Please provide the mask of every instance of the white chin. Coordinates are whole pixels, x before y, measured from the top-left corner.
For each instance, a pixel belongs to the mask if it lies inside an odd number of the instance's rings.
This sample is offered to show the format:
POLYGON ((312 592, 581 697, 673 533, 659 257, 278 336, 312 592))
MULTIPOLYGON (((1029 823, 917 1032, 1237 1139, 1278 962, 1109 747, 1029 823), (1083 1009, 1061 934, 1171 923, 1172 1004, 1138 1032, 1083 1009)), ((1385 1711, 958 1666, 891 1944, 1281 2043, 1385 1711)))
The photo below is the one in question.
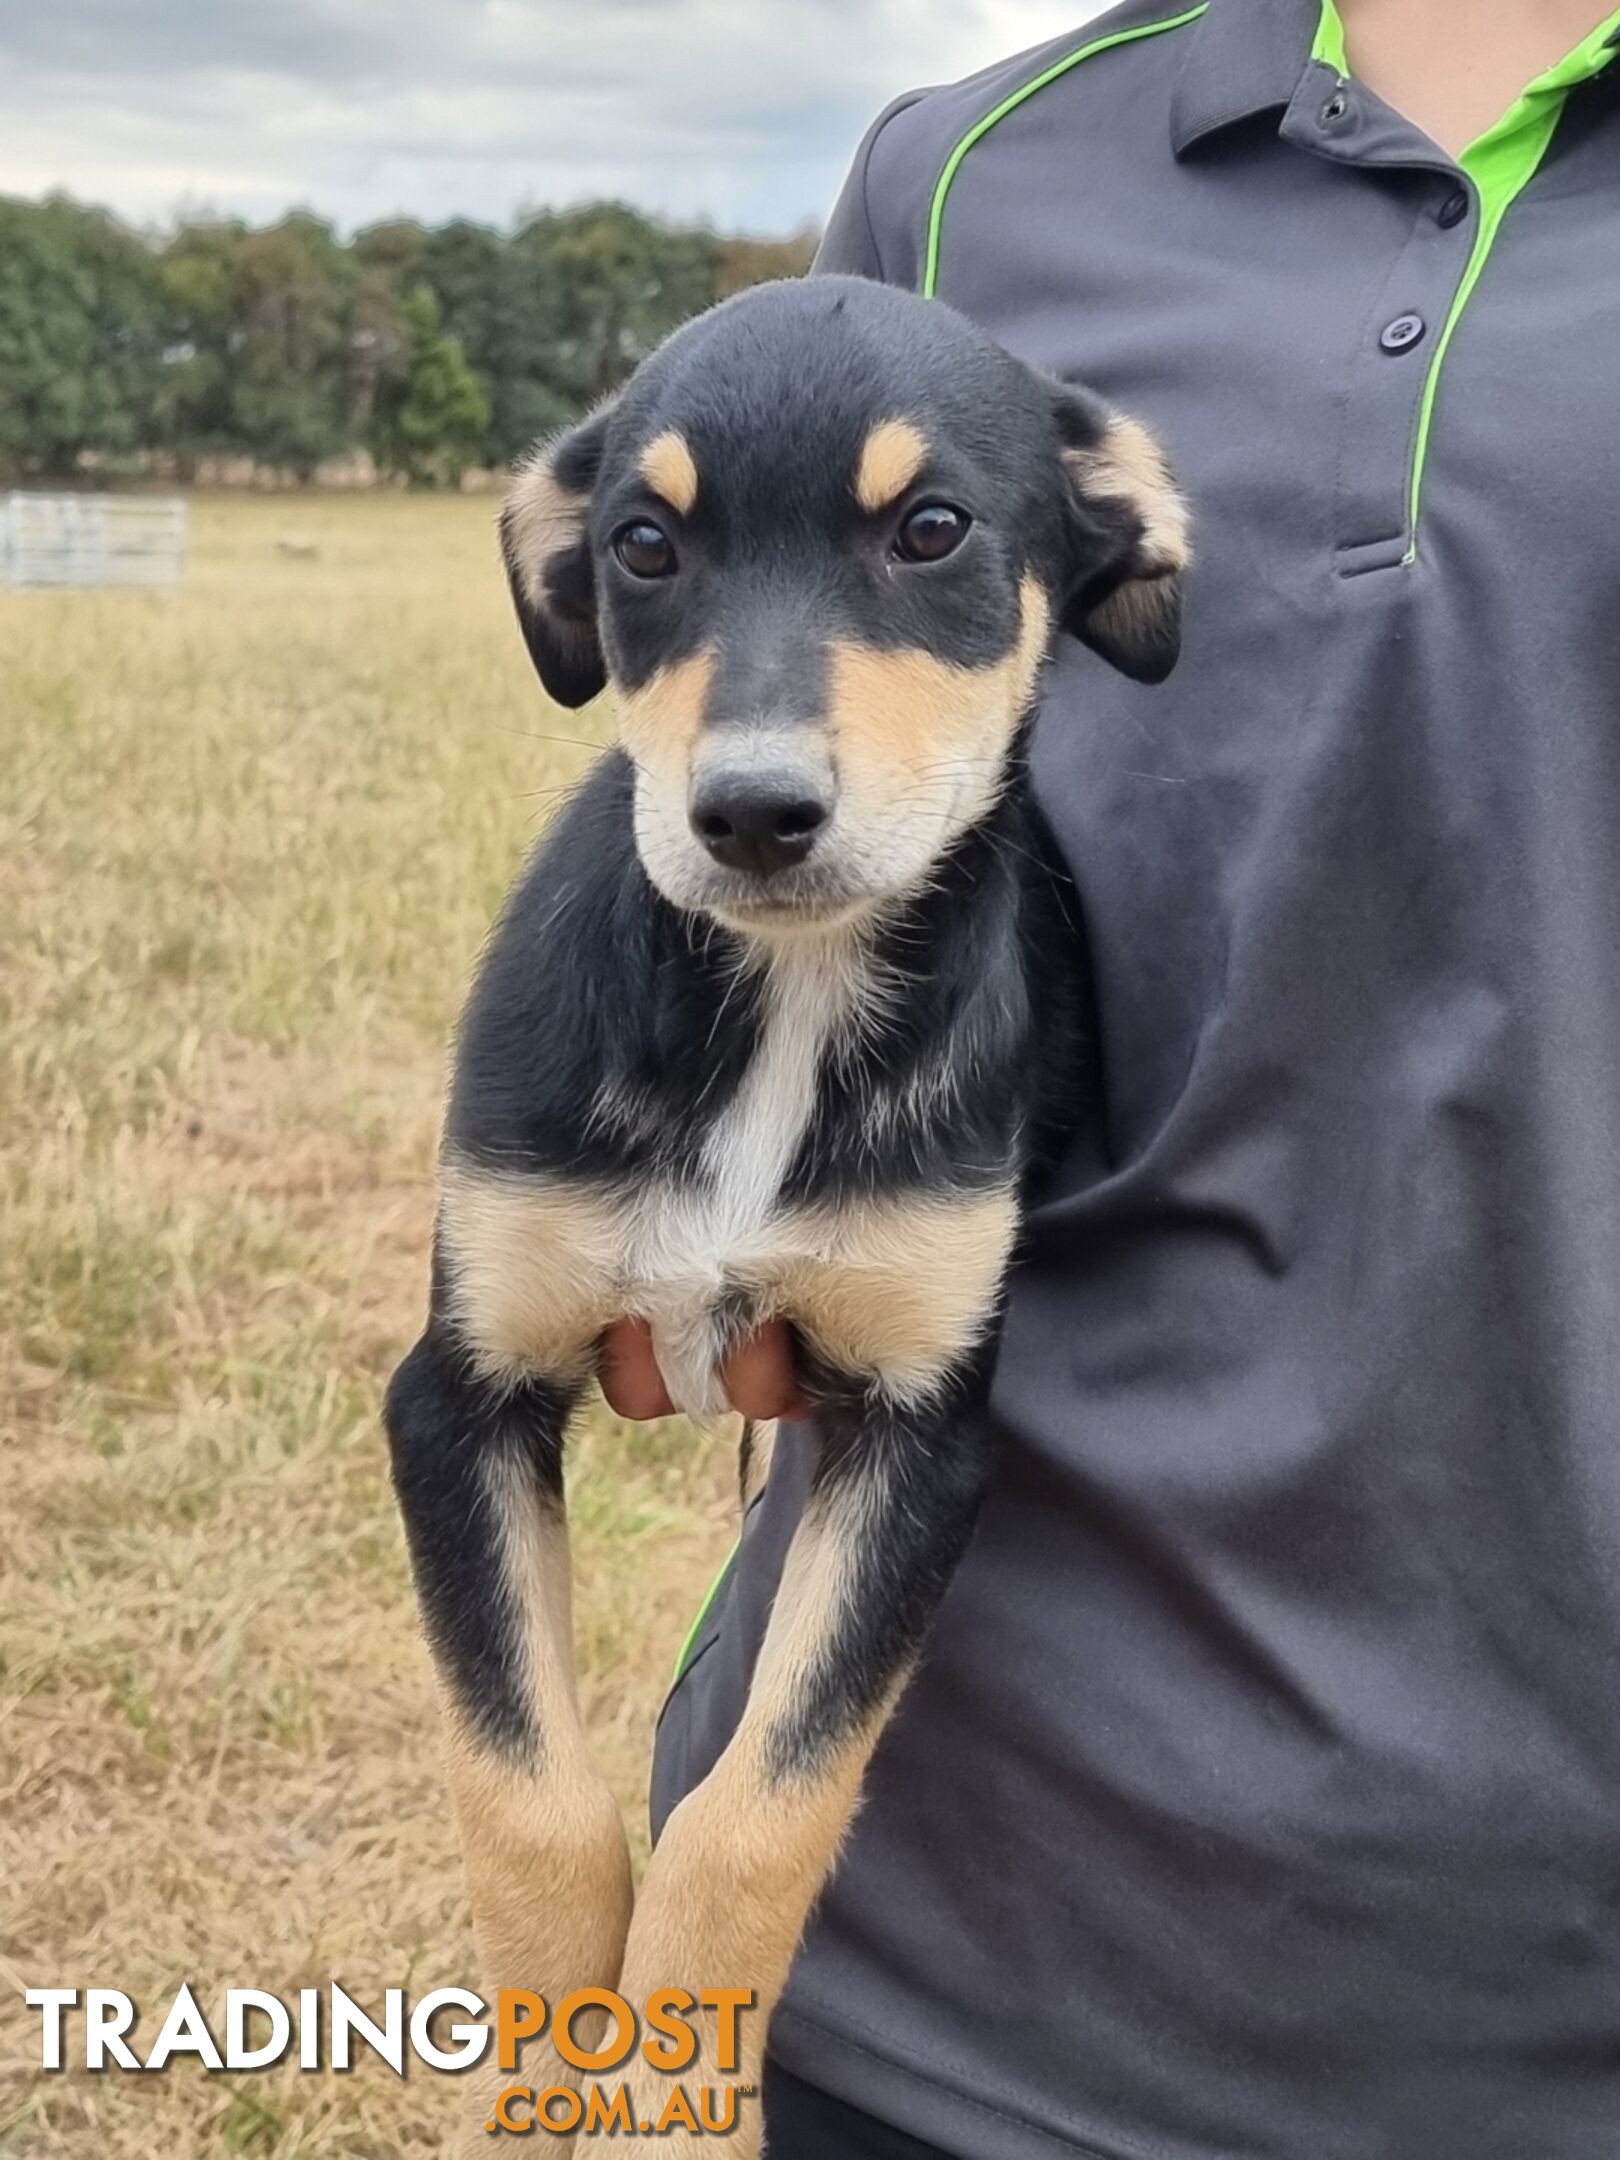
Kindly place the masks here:
POLYGON ((800 902, 772 902, 766 897, 755 903, 732 902, 705 905, 701 910, 728 929, 745 936, 779 938, 843 928, 867 916, 884 903, 882 895, 800 902))

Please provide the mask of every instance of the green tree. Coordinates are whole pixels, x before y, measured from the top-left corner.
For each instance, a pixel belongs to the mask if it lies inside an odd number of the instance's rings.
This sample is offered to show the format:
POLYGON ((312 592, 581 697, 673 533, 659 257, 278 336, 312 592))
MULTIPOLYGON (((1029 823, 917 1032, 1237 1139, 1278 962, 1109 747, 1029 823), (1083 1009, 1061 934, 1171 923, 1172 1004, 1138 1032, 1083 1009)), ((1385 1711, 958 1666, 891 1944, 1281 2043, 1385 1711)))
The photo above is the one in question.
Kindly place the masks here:
POLYGON ((566 334, 566 297, 558 264, 524 232, 509 240, 493 229, 459 219, 429 235, 422 273, 441 304, 446 330, 458 338, 468 362, 487 388, 491 410, 482 450, 483 461, 492 466, 508 465, 537 439, 575 417, 581 405, 566 379, 558 357, 566 334))
POLYGON ((651 348, 690 314, 762 277, 795 274, 808 263, 813 235, 772 242, 674 226, 612 201, 525 216, 510 235, 463 218, 434 229, 400 217, 368 228, 345 245, 324 221, 302 211, 257 231, 238 220, 192 219, 161 241, 57 195, 36 203, 0 197, 0 468, 29 473, 69 472, 86 460, 169 455, 184 478, 202 455, 241 454, 307 480, 322 461, 370 443, 388 467, 418 481, 457 474, 470 462, 501 465, 617 388, 651 348))
POLYGON ((109 214, 54 195, 38 205, 0 197, 0 461, 21 472, 69 473, 86 454, 119 456, 142 450, 156 435, 164 340, 163 303, 154 252, 109 214))
POLYGON ((372 445, 383 470, 404 475, 412 485, 427 485, 443 477, 458 486, 465 469, 478 459, 490 418, 490 406, 479 379, 467 363, 457 339, 443 332, 440 305, 430 288, 420 285, 404 301, 400 311, 406 339, 404 367, 394 378, 379 385, 372 421, 372 445))
POLYGON ((240 342, 241 260, 247 229, 240 221, 207 220, 180 227, 163 250, 158 266, 168 340, 160 394, 158 441, 174 455, 181 478, 188 478, 199 456, 223 454, 240 448, 235 434, 234 359, 240 342))
POLYGON ((405 368, 409 337, 402 311, 405 296, 422 282, 421 266, 428 240, 427 230, 414 220, 398 218, 366 228, 357 234, 350 249, 358 272, 351 329, 351 412, 355 439, 370 440, 376 405, 385 385, 405 368))
POLYGON ((718 242, 719 264, 716 297, 725 298, 748 287, 769 280, 801 277, 808 272, 819 244, 819 233, 813 228, 804 228, 784 239, 762 238, 747 236, 724 237, 718 242))
POLYGON ((624 204, 607 202, 539 216, 520 229, 512 241, 515 249, 530 247, 548 259, 564 294, 563 337, 556 353, 560 380, 576 407, 589 406, 618 387, 663 336, 717 297, 720 261, 719 239, 707 230, 669 226, 624 204))
POLYGON ((305 212, 295 212, 273 227, 245 235, 239 253, 237 319, 230 364, 232 432, 239 447, 268 465, 309 480, 320 463, 356 446, 359 437, 353 333, 360 272, 351 252, 340 245, 329 225, 305 212))
POLYGON ((395 218, 381 221, 358 232, 350 246, 359 268, 376 274, 401 296, 423 281, 424 260, 433 236, 415 219, 395 218))

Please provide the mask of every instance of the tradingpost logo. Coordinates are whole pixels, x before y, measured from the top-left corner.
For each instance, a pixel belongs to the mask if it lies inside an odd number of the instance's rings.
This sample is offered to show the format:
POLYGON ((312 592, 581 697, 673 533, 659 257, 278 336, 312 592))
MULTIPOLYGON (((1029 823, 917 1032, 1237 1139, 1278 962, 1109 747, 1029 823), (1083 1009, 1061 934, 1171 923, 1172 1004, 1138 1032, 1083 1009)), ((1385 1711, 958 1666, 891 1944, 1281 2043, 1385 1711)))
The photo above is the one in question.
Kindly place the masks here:
POLYGON ((447 2074, 467 2073, 489 2057, 512 2081, 499 2089, 484 2131, 496 2136, 658 2136, 678 2128, 723 2139, 737 2127, 739 2107, 755 2090, 735 2082, 742 2058, 742 2022, 755 2005, 751 1990, 662 1988, 637 2006, 613 1991, 583 1987, 549 2005, 533 1990, 501 1990, 492 1998, 450 1986, 411 2001, 403 1988, 386 1989, 378 2018, 335 1982, 328 1989, 299 1989, 295 2005, 261 1988, 227 1988, 213 2024, 188 1983, 171 1998, 149 2047, 135 2044, 144 2015, 127 1993, 114 1989, 29 1988, 24 2002, 40 2016, 40 2067, 53 2074, 81 2064, 87 2071, 159 2074, 189 2056, 208 2073, 262 2072, 290 2060, 305 2074, 347 2074, 366 2051, 403 2077, 410 2059, 447 2074), (552 2051, 583 2079, 581 2085, 524 2081, 524 2048, 548 2034, 552 2051), (585 2046, 575 2030, 589 2015, 601 2030, 597 2046, 585 2046), (702 2062, 700 2032, 709 2026, 715 2034, 714 2061, 702 2062))

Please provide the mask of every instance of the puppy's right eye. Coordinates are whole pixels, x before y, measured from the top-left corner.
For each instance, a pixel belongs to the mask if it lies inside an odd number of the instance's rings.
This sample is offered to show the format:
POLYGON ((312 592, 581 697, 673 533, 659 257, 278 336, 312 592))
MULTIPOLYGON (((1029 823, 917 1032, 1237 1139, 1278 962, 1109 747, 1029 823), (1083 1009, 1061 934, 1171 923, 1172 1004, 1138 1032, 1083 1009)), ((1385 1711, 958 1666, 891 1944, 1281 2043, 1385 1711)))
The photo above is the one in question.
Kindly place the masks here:
POLYGON ((902 523, 894 543, 895 552, 903 561, 920 564, 939 562, 955 552, 967 535, 971 520, 966 512, 946 502, 927 502, 912 510, 902 523))
POLYGON ((638 579, 653 580, 665 578, 673 574, 677 566, 675 550, 667 536, 657 525, 646 519, 639 519, 626 524, 613 536, 612 545, 616 558, 626 571, 638 579))

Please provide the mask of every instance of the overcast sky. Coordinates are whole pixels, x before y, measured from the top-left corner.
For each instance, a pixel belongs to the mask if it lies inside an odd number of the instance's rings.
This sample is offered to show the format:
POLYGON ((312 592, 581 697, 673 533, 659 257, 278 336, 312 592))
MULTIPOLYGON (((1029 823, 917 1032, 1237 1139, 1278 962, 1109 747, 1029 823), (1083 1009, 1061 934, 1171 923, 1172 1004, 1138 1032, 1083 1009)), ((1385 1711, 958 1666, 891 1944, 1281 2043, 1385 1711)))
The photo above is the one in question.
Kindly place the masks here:
POLYGON ((0 191, 33 195, 58 186, 144 221, 202 204, 260 219, 305 202, 349 228, 400 211, 430 220, 463 213, 504 224, 519 207, 612 193, 676 216, 708 215, 725 226, 770 233, 823 217, 860 129, 889 96, 919 83, 948 80, 1081 23, 1102 0, 0 0, 0 191))

